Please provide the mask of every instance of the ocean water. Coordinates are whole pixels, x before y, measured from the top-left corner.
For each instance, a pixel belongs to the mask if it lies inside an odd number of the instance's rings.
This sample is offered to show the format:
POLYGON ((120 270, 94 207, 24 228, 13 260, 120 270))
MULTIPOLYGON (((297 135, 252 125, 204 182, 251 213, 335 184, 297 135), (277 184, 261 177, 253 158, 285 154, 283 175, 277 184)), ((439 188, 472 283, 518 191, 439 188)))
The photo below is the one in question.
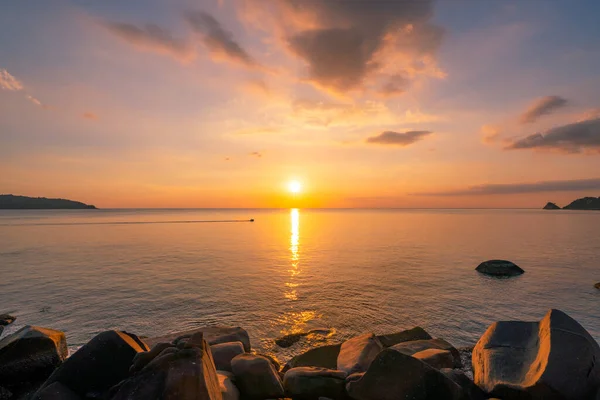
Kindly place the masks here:
POLYGON ((490 323, 499 320, 539 320, 551 307, 563 310, 580 322, 599 341, 600 335, 600 291, 593 287, 600 279, 600 212, 522 210, 112 210, 0 211, 0 311, 17 315, 17 322, 4 335, 26 323, 64 330, 70 347, 76 349, 102 330, 119 329, 145 336, 160 335, 206 325, 231 325, 244 327, 250 334, 253 347, 284 360, 313 346, 336 342, 363 332, 387 333, 418 326, 459 346, 474 344, 490 323), (509 259, 527 271, 523 276, 494 280, 473 270, 481 261, 496 258, 509 259), (312 334, 285 350, 273 344, 276 337, 318 328, 329 329, 329 334, 312 334), (254 217, 255 222, 196 222, 224 220, 247 220, 254 217))

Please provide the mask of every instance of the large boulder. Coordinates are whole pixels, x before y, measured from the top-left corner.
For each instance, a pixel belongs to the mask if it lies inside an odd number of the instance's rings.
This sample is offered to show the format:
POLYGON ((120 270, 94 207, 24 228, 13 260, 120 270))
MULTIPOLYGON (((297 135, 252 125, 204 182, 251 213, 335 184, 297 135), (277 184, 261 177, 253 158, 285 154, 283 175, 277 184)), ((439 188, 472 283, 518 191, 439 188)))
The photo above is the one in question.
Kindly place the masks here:
POLYGON ((451 352, 447 350, 435 349, 428 349, 421 351, 412 355, 416 358, 437 369, 448 368, 454 368, 454 358, 451 352))
POLYGON ((244 348, 242 343, 238 341, 238 342, 223 343, 219 344, 211 345, 210 348, 215 364, 217 370, 227 371, 231 372, 231 360, 236 356, 244 353, 244 348))
POLYGON ((223 343, 240 341, 243 344, 245 352, 250 352, 251 346, 248 333, 242 327, 230 327, 217 326, 213 327, 203 327, 191 330, 174 333, 158 337, 146 338, 143 340, 151 347, 160 342, 176 342, 182 339, 188 338, 195 334, 195 333, 202 332, 205 340, 211 345, 223 343))
POLYGON ((385 348, 390 347, 399 343, 410 341, 421 340, 428 340, 433 338, 421 327, 414 327, 414 328, 395 333, 390 334, 378 335, 377 337, 383 346, 385 348))
POLYGON ((504 260, 489 260, 481 263, 476 269, 480 273, 492 276, 501 277, 507 277, 519 275, 523 274, 525 271, 512 262, 504 260))
POLYGON ((181 346, 173 345, 164 349, 130 377, 112 389, 113 395, 111 400, 138 400, 153 399, 160 400, 175 399, 198 400, 223 400, 218 376, 213 362, 208 344, 203 340, 202 333, 200 332, 194 335, 181 346))
POLYGON ((524 322, 520 321, 496 322, 489 327, 473 349, 474 382, 491 395, 502 398, 553 399, 579 400, 592 399, 600 383, 600 346, 582 326, 566 314, 558 310, 550 310, 540 322, 524 322))
POLYGON ((299 355, 292 357, 283 368, 282 373, 292 368, 308 366, 325 368, 328 369, 337 369, 337 359, 341 348, 341 344, 336 344, 332 345, 326 345, 313 348, 299 355))
POLYGON ((439 371, 460 386, 467 395, 470 400, 484 400, 488 398, 484 391, 480 388, 461 370, 457 369, 444 368, 439 371))
POLYGON ((68 349, 64 332, 33 326, 25 326, 14 333, 3 338, 0 342, 0 386, 4 386, 8 389, 45 380, 65 359, 68 355, 68 349))
POLYGON ((357 400, 396 400, 400 399, 421 400, 468 400, 467 396, 460 386, 436 369, 413 357, 402 353, 391 347, 380 352, 364 374, 357 374, 353 377, 349 377, 346 389, 351 398, 357 400))
POLYGON ((337 360, 337 369, 345 372, 349 375, 353 373, 366 371, 372 361, 383 348, 381 343, 373 333, 361 335, 348 340, 342 344, 337 360))
POLYGON ((284 396, 284 391, 280 376, 269 359, 263 356, 245 353, 234 357, 231 362, 232 369, 237 385, 240 390, 241 394, 244 398, 257 399, 279 398, 284 396))
POLYGON ((340 399, 344 397, 346 373, 342 371, 311 367, 299 367, 288 370, 285 374, 283 384, 285 390, 286 396, 296 399, 305 400, 315 400, 321 397, 327 397, 331 399, 340 399))
POLYGON ((405 342, 392 346, 396 350, 410 356, 428 349, 448 350, 452 355, 454 361, 452 365, 456 368, 462 367, 461 357, 459 352, 456 348, 446 341, 442 339, 432 339, 428 340, 421 340, 405 342))
POLYGON ((81 400, 81 397, 76 394, 64 385, 58 382, 55 382, 41 390, 35 394, 32 400, 81 400))
POLYGON ((233 382, 234 378, 233 373, 225 371, 217 371, 217 376, 222 397, 222 400, 239 400, 240 394, 238 389, 233 382))
POLYGON ((105 331, 96 336, 71 356, 49 377, 40 390, 56 382, 61 383, 80 396, 84 397, 89 394, 102 393, 128 376, 130 367, 135 356, 140 352, 147 351, 148 347, 136 335, 119 331, 105 331))

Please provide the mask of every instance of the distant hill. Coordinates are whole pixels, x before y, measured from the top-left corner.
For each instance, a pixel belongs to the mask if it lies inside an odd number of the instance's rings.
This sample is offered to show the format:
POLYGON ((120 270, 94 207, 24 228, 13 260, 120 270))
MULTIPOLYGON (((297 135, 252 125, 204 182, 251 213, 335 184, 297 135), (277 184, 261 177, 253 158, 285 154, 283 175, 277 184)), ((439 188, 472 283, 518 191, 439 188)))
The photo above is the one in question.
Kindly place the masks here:
POLYGON ((33 197, 10 195, 0 195, 0 209, 96 209, 95 205, 88 205, 80 202, 63 199, 52 199, 40 197, 37 198, 33 197))
POLYGON ((593 197, 586 197, 575 200, 571 203, 562 209, 575 210, 600 210, 600 197, 597 198, 593 197))
POLYGON ((550 202, 549 201, 543 209, 550 210, 557 210, 562 209, 554 203, 550 202))

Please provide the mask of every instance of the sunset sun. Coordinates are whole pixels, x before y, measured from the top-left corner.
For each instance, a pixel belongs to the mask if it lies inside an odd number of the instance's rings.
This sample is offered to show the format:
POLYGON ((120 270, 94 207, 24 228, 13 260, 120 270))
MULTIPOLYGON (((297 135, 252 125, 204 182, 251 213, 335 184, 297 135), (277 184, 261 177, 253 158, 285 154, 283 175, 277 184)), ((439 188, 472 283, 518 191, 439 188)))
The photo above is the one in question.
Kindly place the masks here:
POLYGON ((293 180, 288 183, 288 190, 290 193, 297 194, 301 192, 302 188, 301 182, 293 180))

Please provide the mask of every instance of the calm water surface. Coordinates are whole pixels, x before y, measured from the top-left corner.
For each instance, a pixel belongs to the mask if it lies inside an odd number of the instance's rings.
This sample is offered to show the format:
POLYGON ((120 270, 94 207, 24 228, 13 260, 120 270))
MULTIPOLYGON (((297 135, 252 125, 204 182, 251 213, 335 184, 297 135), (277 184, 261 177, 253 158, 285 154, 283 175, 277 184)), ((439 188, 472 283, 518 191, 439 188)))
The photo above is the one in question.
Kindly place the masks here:
POLYGON ((18 324, 42 325, 65 331, 71 348, 79 347, 97 333, 107 329, 122 329, 148 337, 210 324, 239 325, 248 329, 254 346, 283 360, 311 346, 334 342, 365 332, 385 333, 420 325, 433 335, 446 338, 457 346, 473 344, 492 321, 511 319, 538 320, 550 308, 559 308, 574 317, 598 340, 600 336, 600 292, 592 286, 600 280, 600 212, 585 212, 526 210, 67 210, 63 211, 0 211, 0 312, 15 313, 18 324), (500 258, 512 260, 527 271, 524 275, 510 279, 491 279, 473 271, 482 260, 500 258), (287 349, 279 349, 272 340, 282 335, 315 328, 332 328, 330 335, 314 335, 287 349), (181 221, 246 219, 255 218, 255 223, 169 223, 181 221))

